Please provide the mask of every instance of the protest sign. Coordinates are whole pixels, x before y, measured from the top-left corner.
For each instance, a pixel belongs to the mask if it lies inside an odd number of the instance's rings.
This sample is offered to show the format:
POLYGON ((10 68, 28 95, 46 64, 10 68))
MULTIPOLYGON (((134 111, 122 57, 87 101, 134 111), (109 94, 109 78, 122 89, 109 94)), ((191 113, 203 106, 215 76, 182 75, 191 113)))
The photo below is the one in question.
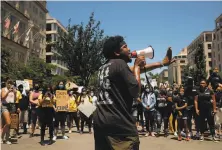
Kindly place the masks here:
POLYGON ((56 107, 57 111, 68 111, 68 97, 69 99, 67 92, 67 90, 56 90, 56 107))
POLYGON ((16 80, 16 87, 20 86, 18 85, 23 85, 23 89, 26 90, 30 90, 29 82, 27 81, 20 80, 16 80))
POLYGON ((92 113, 96 110, 96 108, 93 104, 89 103, 83 104, 81 103, 78 107, 79 111, 80 111, 86 116, 89 118, 92 113))
POLYGON ((25 79, 24 80, 24 81, 28 81, 30 89, 31 88, 33 88, 33 80, 25 79))

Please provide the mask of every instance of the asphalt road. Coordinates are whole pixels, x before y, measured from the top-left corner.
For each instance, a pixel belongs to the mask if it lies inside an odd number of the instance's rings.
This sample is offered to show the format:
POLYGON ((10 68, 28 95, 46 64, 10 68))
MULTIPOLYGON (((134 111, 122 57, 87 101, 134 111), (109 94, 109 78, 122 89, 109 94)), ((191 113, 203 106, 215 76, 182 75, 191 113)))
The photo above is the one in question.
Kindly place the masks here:
MULTIPOLYGON (((37 150, 45 148, 48 150, 72 150, 76 149, 81 150, 94 150, 94 141, 93 134, 83 133, 85 134, 81 135, 78 133, 74 132, 70 134, 66 133, 70 138, 67 140, 59 139, 52 145, 41 146, 39 143, 40 139, 40 136, 38 135, 30 139, 28 134, 22 136, 18 141, 18 143, 15 143, 11 145, 2 144, 1 147, 4 150, 37 150)), ((166 137, 168 138, 160 137, 159 138, 153 137, 148 137, 140 136, 140 150, 189 150, 193 149, 198 150, 222 150, 222 141, 216 143, 212 141, 206 139, 204 142, 193 140, 192 140, 188 142, 184 141, 178 142, 175 137, 171 135, 172 136, 166 137)), ((35 132, 39 135, 39 130, 35 132)), ((45 139, 47 140, 48 134, 47 134, 45 139)))

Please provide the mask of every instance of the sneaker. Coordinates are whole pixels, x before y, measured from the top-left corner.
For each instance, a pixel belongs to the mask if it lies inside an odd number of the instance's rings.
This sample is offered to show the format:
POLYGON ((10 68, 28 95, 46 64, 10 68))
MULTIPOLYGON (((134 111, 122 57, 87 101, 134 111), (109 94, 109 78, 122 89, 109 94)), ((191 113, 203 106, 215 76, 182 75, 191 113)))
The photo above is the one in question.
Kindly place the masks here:
POLYGON ((146 132, 145 137, 148 137, 149 135, 149 133, 147 133, 146 132))
POLYGON ((155 137, 155 136, 154 132, 151 132, 151 136, 154 137, 155 137))
POLYGON ((214 136, 212 139, 212 141, 216 142, 220 141, 214 136))
POLYGON ((177 132, 174 132, 174 136, 178 137, 176 136, 178 136, 177 132))
POLYGON ((73 131, 69 130, 69 134, 73 133, 71 132, 73 131))
POLYGON ((13 144, 9 141, 6 141, 7 146, 8 145, 9 145, 13 144))
POLYGON ((45 146, 45 145, 44 141, 42 141, 40 142, 41 146, 45 146))
POLYGON ((70 138, 69 137, 64 135, 62 138, 66 140, 70 138))
POLYGON ((55 141, 57 140, 57 136, 54 136, 52 140, 55 141))
POLYGON ((54 143, 52 139, 50 139, 48 145, 52 145, 54 143))
POLYGON ((0 143, 1 144, 3 144, 3 140, 1 138, 0 143))
POLYGON ((180 136, 178 136, 178 141, 182 141, 182 137, 180 136))
POLYGON ((168 137, 169 135, 170 134, 166 133, 165 132, 164 137, 168 137))
POLYGON ((204 141, 204 136, 202 134, 200 137, 200 141, 204 141))

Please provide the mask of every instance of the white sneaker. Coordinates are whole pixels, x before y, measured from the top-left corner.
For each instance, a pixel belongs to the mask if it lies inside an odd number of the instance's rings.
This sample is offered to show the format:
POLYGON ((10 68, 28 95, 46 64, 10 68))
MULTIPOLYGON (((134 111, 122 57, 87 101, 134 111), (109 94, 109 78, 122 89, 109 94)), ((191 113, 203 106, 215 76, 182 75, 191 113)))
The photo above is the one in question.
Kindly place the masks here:
POLYGON ((153 131, 151 134, 152 137, 155 137, 155 135, 153 131))
POLYGON ((147 133, 146 132, 145 137, 148 137, 149 135, 149 133, 147 133))
POLYGON ((69 134, 73 133, 71 132, 73 131, 69 130, 69 134))
POLYGON ((62 138, 66 140, 69 139, 68 137, 64 135, 62 138))
POLYGON ((7 146, 8 145, 9 145, 13 144, 9 141, 6 141, 7 146))
POLYGON ((56 141, 57 140, 57 136, 54 136, 53 139, 53 141, 56 141))
POLYGON ((174 132, 174 136, 178 137, 176 136, 178 136, 177 132, 174 132))
POLYGON ((200 137, 200 141, 204 141, 204 136, 202 134, 200 137))

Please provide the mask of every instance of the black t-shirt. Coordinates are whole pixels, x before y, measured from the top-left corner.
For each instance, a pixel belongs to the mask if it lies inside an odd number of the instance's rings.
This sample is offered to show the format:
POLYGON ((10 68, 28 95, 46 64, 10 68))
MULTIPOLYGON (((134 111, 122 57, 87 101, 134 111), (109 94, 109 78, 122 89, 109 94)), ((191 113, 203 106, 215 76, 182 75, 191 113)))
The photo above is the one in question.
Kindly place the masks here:
POLYGON ((120 59, 110 59, 104 66, 100 67, 98 76, 99 80, 99 95, 97 103, 97 108, 93 115, 94 123, 94 129, 96 134, 109 135, 113 135, 134 136, 138 135, 137 129, 134 121, 131 114, 133 99, 139 97, 139 88, 138 83, 135 77, 126 63, 126 62, 120 59))
POLYGON ((194 88, 185 90, 184 96, 187 100, 188 104, 188 106, 194 106, 194 100, 196 95, 198 95, 197 89, 193 87, 194 88))
POLYGON ((29 104, 29 97, 27 96, 22 94, 22 98, 19 102, 19 106, 20 110, 28 110, 29 104))
MULTIPOLYGON (((182 107, 183 106, 187 103, 188 103, 187 99, 183 96, 177 96, 179 97, 175 100, 175 104, 176 103, 178 107, 182 107)), ((185 108, 181 110, 179 111, 183 111, 187 109, 185 108)))
POLYGON ((157 96, 156 109, 158 109, 165 108, 167 105, 167 100, 165 99, 167 99, 166 95, 161 95, 159 94, 158 98, 157 96))
POLYGON ((198 106, 199 110, 206 109, 210 109, 212 108, 212 104, 211 99, 212 101, 212 96, 214 93, 213 91, 208 88, 206 88, 203 92, 199 91, 198 94, 198 106))

